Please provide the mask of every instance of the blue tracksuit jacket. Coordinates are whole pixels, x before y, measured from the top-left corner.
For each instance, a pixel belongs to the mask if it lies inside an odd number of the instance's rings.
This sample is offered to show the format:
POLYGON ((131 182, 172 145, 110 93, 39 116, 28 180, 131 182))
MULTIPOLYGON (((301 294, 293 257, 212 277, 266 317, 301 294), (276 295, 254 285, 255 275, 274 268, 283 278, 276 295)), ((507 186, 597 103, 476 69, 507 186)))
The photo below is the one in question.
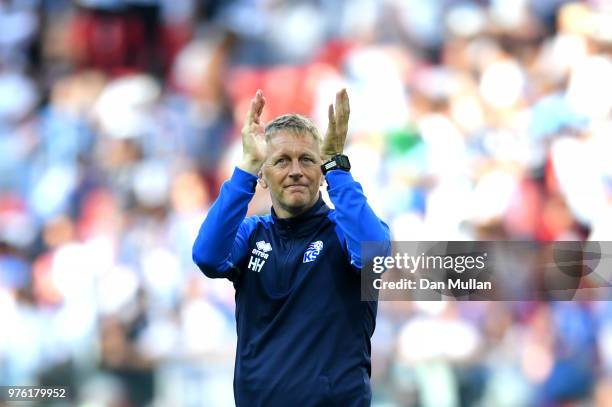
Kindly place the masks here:
POLYGON ((331 210, 321 199, 307 212, 295 218, 279 219, 272 209, 272 215, 246 217, 248 203, 254 195, 257 177, 236 167, 230 180, 224 183, 201 228, 193 247, 193 259, 206 276, 214 278, 227 278, 232 281, 236 290, 236 318, 238 338, 234 377, 234 393, 236 405, 250 407, 369 406, 371 398, 370 379, 370 339, 374 331, 377 306, 376 302, 361 302, 360 295, 361 241, 389 241, 389 228, 377 218, 368 204, 360 186, 348 172, 337 170, 327 173, 328 191, 336 210, 331 210))

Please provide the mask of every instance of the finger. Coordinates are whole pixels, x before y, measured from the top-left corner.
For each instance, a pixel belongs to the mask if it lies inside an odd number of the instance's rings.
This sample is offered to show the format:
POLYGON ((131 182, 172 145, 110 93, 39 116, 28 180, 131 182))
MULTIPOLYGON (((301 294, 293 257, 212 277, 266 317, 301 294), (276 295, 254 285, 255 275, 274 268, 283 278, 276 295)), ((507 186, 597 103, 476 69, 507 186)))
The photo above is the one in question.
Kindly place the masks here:
POLYGON ((336 94, 336 101, 335 101, 337 116, 343 120, 347 120, 350 113, 350 108, 347 90, 343 89, 336 94))
POLYGON ((257 90, 256 95, 250 100, 249 109, 248 107, 245 123, 246 126, 253 122, 257 122, 259 116, 263 107, 262 102, 263 104, 263 98, 261 90, 257 90))
POLYGON ((255 97, 253 106, 253 110, 252 121, 255 123, 259 123, 260 119, 265 103, 265 99, 261 90, 258 90, 255 97))
POLYGON ((256 101, 253 97, 250 101, 245 120, 245 127, 248 127, 253 121, 253 119, 255 115, 255 111, 256 101))
POLYGON ((335 119, 334 107, 333 104, 330 104, 328 108, 328 113, 329 127, 335 127, 336 120, 335 119))
POLYGON ((347 117, 350 113, 350 105, 349 100, 348 93, 346 89, 344 89, 343 91, 343 95, 342 99, 343 101, 343 106, 345 110, 347 117))

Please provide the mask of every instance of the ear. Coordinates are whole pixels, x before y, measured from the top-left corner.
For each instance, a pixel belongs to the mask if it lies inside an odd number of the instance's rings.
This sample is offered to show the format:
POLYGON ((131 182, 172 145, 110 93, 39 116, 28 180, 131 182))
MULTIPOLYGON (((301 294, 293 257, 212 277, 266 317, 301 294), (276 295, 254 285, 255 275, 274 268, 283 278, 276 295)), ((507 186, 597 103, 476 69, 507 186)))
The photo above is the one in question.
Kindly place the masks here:
POLYGON ((263 177, 263 173, 260 169, 257 175, 258 175, 258 182, 262 188, 267 189, 268 186, 264 178, 263 177))

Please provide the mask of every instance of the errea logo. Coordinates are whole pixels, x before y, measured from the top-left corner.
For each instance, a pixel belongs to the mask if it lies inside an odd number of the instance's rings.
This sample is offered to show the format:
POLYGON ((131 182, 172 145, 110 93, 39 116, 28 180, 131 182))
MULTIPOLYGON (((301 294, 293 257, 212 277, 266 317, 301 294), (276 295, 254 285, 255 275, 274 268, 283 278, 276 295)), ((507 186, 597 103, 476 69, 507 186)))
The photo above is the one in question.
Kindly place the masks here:
POLYGON ((252 249, 252 254, 249 259, 248 268, 254 271, 260 272, 262 268, 269 256, 269 252, 273 250, 272 249, 271 244, 262 240, 255 243, 256 247, 252 249))
POLYGON ((252 254, 260 257, 264 259, 268 259, 269 254, 268 253, 273 250, 270 244, 271 243, 266 242, 262 240, 255 243, 256 247, 252 250, 252 254))
POLYGON ((263 241, 258 241, 256 244, 257 249, 265 253, 266 253, 272 250, 270 243, 268 243, 262 240, 263 241))

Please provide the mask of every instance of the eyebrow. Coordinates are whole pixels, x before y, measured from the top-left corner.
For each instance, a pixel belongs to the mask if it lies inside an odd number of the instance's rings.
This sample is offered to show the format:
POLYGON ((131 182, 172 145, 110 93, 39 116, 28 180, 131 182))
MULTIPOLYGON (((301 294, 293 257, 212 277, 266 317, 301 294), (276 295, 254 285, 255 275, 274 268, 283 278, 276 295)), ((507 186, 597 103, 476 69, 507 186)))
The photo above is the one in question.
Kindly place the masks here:
MULTIPOLYGON (((275 160, 277 159, 282 158, 289 158, 290 156, 288 153, 284 152, 279 152, 281 153, 274 154, 269 158, 275 160)), ((307 152, 300 155, 298 158, 302 158, 306 157, 311 158, 315 158, 315 154, 307 152)))

